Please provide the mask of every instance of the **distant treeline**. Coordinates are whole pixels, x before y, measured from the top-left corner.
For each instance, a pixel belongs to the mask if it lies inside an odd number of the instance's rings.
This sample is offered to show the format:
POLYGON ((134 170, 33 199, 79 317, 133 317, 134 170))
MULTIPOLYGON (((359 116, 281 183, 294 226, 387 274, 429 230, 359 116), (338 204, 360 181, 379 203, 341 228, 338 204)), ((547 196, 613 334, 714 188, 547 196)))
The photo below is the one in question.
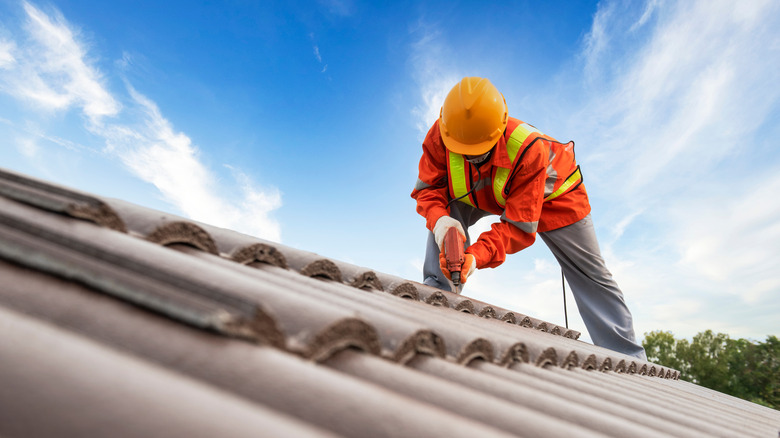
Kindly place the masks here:
POLYGON ((686 339, 675 339, 671 332, 657 331, 646 333, 642 343, 651 362, 673 368, 681 372, 680 378, 693 383, 759 404, 780 410, 780 340, 775 336, 768 336, 765 342, 756 342, 744 339, 732 339, 726 334, 715 334, 710 330, 697 334, 690 342, 686 339))

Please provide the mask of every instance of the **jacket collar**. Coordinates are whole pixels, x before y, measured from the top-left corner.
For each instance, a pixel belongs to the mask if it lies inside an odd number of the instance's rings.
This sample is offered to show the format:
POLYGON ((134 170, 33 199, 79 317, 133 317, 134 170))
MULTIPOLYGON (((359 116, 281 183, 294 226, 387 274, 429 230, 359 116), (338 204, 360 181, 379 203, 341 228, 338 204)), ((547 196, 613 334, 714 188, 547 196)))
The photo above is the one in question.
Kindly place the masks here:
POLYGON ((512 163, 510 159, 507 151, 506 142, 506 133, 499 138, 496 149, 491 159, 491 165, 504 168, 511 169, 512 163))

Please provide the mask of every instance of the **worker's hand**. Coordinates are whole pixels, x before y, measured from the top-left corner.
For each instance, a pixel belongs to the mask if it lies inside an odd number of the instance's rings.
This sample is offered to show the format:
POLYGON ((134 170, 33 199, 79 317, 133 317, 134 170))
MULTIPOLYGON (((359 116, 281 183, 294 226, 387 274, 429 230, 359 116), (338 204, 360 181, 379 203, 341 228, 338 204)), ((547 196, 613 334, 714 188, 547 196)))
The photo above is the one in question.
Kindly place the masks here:
POLYGON ((433 232, 436 243, 441 251, 443 251, 443 243, 446 233, 449 229, 453 227, 457 228, 464 242, 466 241, 465 233, 462 226, 460 222, 456 220, 449 216, 443 216, 438 219, 434 227, 433 232))
MULTIPOLYGON (((476 260, 474 256, 470 254, 466 253, 465 256, 465 260, 462 266, 460 283, 465 284, 468 278, 476 269, 476 260)), ((451 274, 447 268, 446 258, 443 249, 440 253, 440 267, 442 272, 446 278, 450 281, 452 281, 451 274)))

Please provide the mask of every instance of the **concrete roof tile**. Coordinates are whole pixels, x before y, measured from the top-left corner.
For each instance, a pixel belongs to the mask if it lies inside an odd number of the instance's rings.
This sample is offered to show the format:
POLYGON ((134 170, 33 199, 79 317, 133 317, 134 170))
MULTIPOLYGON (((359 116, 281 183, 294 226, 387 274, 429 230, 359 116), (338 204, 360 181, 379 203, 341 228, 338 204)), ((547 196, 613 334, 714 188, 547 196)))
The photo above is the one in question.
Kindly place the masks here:
POLYGON ((119 231, 126 231, 125 225, 114 210, 101 200, 96 197, 80 192, 6 170, 0 168, 0 195, 30 205, 50 211, 89 221, 119 231))
MULTIPOLYGON (((366 268, 335 260, 331 260, 314 253, 300 250, 217 227, 198 223, 197 227, 203 229, 211 237, 220 254, 235 254, 257 245, 266 248, 274 248, 279 255, 284 258, 284 266, 303 275, 328 279, 348 284, 358 288, 371 288, 387 291, 395 295, 414 296, 418 299, 432 305, 452 307, 459 311, 485 317, 498 317, 499 312, 503 321, 514 321, 547 332, 577 339, 580 333, 530 317, 492 306, 482 302, 387 274, 374 272, 366 268)), ((166 213, 162 213, 119 200, 107 198, 103 201, 121 216, 131 232, 149 239, 158 229, 165 229, 172 223, 183 223, 185 219, 166 213)), ((165 244, 183 243, 211 252, 197 233, 178 233, 178 240, 170 237, 160 243, 165 244)))
POLYGON ((50 436, 56 433, 102 435, 106 424, 119 424, 127 436, 173 434, 180 435, 202 430, 236 436, 259 429, 275 436, 563 436, 774 436, 780 428, 780 413, 679 380, 679 372, 575 340, 579 333, 510 310, 372 270, 113 199, 100 198, 0 170, 0 343, 0 404, 14 409, 0 409, 0 435, 50 436), (166 406, 152 415, 132 418, 125 413, 145 408, 149 401, 166 406), (57 386, 39 378, 42 370, 64 384, 57 386), (113 387, 121 387, 128 397, 111 399, 113 387), (179 424, 164 424, 164 418, 183 418, 179 424), (42 412, 50 422, 33 424, 42 412), (100 406, 80 413, 76 406, 100 406), (225 418, 243 418, 239 425, 225 418), (63 400, 79 402, 64 407, 63 400))
MULTIPOLYGON (((515 382, 526 387, 534 388, 560 400, 567 400, 567 405, 559 407, 564 410, 571 404, 588 407, 597 407, 600 413, 614 417, 622 417, 628 420, 673 436, 694 438, 701 436, 700 425, 680 425, 686 419, 683 413, 670 412, 662 406, 650 405, 639 399, 611 391, 610 386, 594 385, 586 379, 579 379, 566 372, 562 373, 554 373, 549 369, 541 369, 529 364, 516 364, 510 369, 502 368, 492 364, 481 362, 475 362, 472 367, 488 375, 494 376, 502 382, 515 382)), ((515 396, 512 392, 507 396, 515 396)))
POLYGON ((235 395, 146 362, 126 355, 21 314, 0 307, 0 339, 4 352, 0 357, 0 380, 4 388, 0 391, 0 430, 4 436, 125 436, 129 437, 152 436, 257 436, 258 432, 275 436, 336 436, 329 432, 268 408, 254 405, 235 395))
MULTIPOLYGON (((0 310, 7 308, 26 313, 88 338, 233 393, 274 410, 288 414, 321 428, 327 429, 344 436, 358 437, 373 436, 437 436, 441 434, 458 437, 481 436, 508 436, 487 425, 461 418, 455 414, 382 388, 364 384, 360 380, 276 349, 217 336, 176 322, 94 291, 82 285, 47 275, 31 275, 28 269, 0 261, 0 272, 4 278, 19 279, 29 277, 25 284, 14 280, 14 287, 0 289, 0 310)), ((36 387, 32 384, 27 387, 14 387, 12 391, 0 391, 0 396, 15 397, 36 387)), ((24 336, 15 336, 24 342, 35 343, 39 338, 34 332, 24 336)), ((16 420, 0 421, 0 433, 4 432, 16 420)), ((33 392, 31 402, 48 395, 33 392)), ((156 401, 155 394, 150 392, 149 398, 156 401)), ((74 361, 81 356, 71 355, 74 361)))
MULTIPOLYGON (((440 378, 437 374, 427 375, 406 367, 399 367, 376 358, 350 351, 344 351, 334 356, 326 362, 326 365, 350 375, 356 376, 400 393, 446 409, 465 417, 480 421, 507 432, 522 435, 556 437, 591 437, 602 436, 598 431, 580 426, 579 419, 550 414, 555 411, 543 409, 535 409, 531 406, 538 407, 538 401, 524 399, 524 403, 511 403, 487 393, 470 388, 458 381, 454 382, 440 378)), ((440 359, 431 359, 443 365, 447 364, 440 359)), ((466 378, 480 378, 477 374, 466 378)), ((456 365, 451 365, 461 369, 466 368, 456 365)), ((632 431, 639 432, 635 427, 632 431)))
MULTIPOLYGON (((599 400, 588 400, 588 403, 561 403, 561 399, 568 399, 571 391, 566 388, 556 394, 554 385, 539 385, 544 380, 532 378, 527 375, 504 369, 503 374, 509 374, 516 378, 507 378, 500 374, 494 375, 487 373, 473 373, 474 369, 460 366, 426 357, 420 356, 410 363, 411 367, 427 374, 448 380, 526 408, 544 413, 556 413, 557 417, 572 424, 585 425, 590 429, 607 435, 656 437, 665 435, 662 429, 651 427, 649 421, 639 426, 633 420, 629 421, 622 415, 616 415, 615 411, 593 411, 588 405, 599 400)), ((482 366, 496 366, 481 361, 482 366)), ((476 366, 478 361, 471 365, 476 366)))

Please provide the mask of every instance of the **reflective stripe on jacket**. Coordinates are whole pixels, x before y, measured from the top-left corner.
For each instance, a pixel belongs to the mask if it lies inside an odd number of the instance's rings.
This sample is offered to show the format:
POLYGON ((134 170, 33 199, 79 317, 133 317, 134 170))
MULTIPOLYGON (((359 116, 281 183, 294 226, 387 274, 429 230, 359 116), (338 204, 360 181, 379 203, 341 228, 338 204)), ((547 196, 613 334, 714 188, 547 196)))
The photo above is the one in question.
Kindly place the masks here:
POLYGON ((479 168, 465 160, 461 155, 448 153, 441 140, 437 122, 433 124, 423 143, 423 154, 420 160, 418 180, 411 195, 417 202, 417 210, 426 220, 427 227, 431 229, 440 217, 448 214, 448 201, 462 197, 460 201, 499 216, 501 220, 466 250, 475 256, 478 268, 499 266, 504 260, 506 254, 519 251, 531 245, 535 239, 535 233, 557 229, 580 220, 591 211, 580 172, 575 160, 572 142, 564 144, 540 133, 536 128, 510 117, 506 132, 499 140, 490 159, 479 168))

